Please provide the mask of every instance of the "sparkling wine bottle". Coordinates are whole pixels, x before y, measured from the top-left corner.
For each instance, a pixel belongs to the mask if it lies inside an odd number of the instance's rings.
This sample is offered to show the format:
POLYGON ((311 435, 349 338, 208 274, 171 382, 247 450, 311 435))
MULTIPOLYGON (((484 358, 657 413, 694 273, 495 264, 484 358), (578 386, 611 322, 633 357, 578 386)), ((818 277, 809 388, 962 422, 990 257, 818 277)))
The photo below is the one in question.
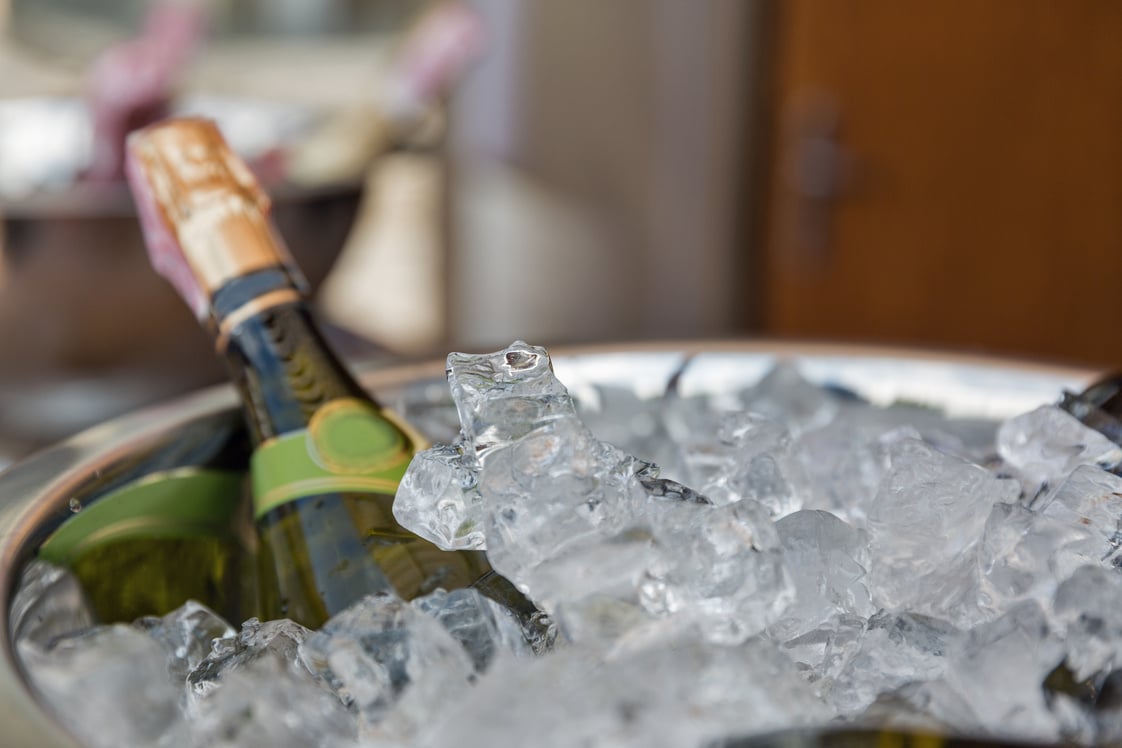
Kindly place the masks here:
POLYGON ((255 521, 259 537, 259 566, 262 615, 290 618, 312 628, 367 594, 393 591, 407 600, 434 590, 473 586, 515 613, 535 639, 549 630, 540 613, 510 582, 493 572, 482 552, 446 552, 397 524, 391 510, 397 485, 415 451, 428 445, 411 427, 373 401, 324 342, 305 301, 303 280, 268 218, 269 201, 245 166, 229 149, 213 122, 182 118, 155 125, 129 136, 127 169, 152 262, 171 281, 212 336, 242 398, 255 449, 251 461, 255 521))

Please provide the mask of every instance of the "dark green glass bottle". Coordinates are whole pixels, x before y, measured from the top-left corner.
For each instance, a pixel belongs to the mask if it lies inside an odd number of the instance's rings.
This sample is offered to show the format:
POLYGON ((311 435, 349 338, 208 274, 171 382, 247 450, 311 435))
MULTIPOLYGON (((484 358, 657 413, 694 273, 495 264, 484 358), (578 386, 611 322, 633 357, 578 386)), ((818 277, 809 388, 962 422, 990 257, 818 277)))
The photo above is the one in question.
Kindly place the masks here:
POLYGON ((75 494, 67 513, 39 548, 38 557, 69 568, 78 579, 100 622, 130 622, 144 615, 164 615, 193 598, 234 621, 257 614, 252 565, 254 541, 246 499, 246 469, 249 458, 245 429, 225 420, 210 419, 180 431, 175 440, 157 444, 143 452, 129 454, 97 471, 75 494))
POLYGON ((313 628, 367 594, 392 590, 407 600, 435 589, 473 586, 513 611, 526 626, 544 631, 540 613, 515 587, 492 571, 482 552, 444 551, 400 526, 392 515, 392 503, 398 482, 416 451, 427 446, 422 437, 371 399, 329 348, 314 323, 304 298, 305 283, 268 219, 269 201, 243 163, 233 155, 212 122, 199 119, 170 120, 131 135, 127 168, 154 266, 170 279, 213 336, 242 398, 255 449, 251 463, 255 518, 258 531, 261 613, 269 617, 287 617, 313 628))

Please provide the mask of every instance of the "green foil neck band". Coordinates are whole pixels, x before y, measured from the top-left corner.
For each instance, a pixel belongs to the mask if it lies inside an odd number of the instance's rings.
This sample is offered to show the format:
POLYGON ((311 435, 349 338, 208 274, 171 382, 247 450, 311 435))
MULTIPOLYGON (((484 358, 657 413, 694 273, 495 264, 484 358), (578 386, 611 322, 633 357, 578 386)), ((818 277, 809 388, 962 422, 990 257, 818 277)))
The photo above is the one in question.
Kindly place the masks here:
POLYGON ((409 433, 389 415, 364 400, 345 398, 331 401, 315 413, 307 429, 288 433, 264 443, 254 452, 251 462, 255 516, 259 518, 276 507, 307 496, 343 492, 360 492, 393 495, 418 445, 409 433))

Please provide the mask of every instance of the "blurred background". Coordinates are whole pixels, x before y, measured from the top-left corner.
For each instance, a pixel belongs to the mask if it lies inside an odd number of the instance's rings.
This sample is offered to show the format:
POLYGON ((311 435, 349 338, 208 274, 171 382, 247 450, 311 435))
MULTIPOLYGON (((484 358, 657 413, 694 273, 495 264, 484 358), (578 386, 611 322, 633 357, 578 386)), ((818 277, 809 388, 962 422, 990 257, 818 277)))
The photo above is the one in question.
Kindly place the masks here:
MULTIPOLYGON (((503 347, 517 337, 543 345, 753 336, 879 343, 1009 355, 1103 368, 1122 365, 1114 335, 1122 245, 1122 4, 1100 0, 832 0, 464 0, 455 4, 407 0, 202 0, 169 4, 203 19, 201 39, 170 82, 176 110, 214 114, 271 183, 282 231, 316 287, 316 307, 347 355, 376 363, 503 347)), ((96 145, 97 63, 114 49, 153 31, 151 2, 107 0, 0 0, 0 453, 17 455, 127 409, 223 378, 203 332, 146 261, 121 185, 84 172, 96 145)))

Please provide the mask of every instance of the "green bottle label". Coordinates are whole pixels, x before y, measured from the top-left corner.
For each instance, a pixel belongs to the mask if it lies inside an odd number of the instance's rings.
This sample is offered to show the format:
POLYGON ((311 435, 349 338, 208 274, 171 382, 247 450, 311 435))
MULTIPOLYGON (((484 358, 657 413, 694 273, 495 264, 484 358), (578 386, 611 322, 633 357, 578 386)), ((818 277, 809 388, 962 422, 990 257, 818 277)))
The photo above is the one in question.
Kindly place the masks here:
POLYGON ((264 443, 254 452, 251 463, 255 517, 260 517, 280 505, 312 495, 349 491, 380 493, 393 495, 418 445, 412 434, 390 414, 361 399, 344 398, 331 401, 316 412, 307 429, 288 433, 264 443))
POLYGON ((60 525, 41 546, 39 555, 46 560, 68 566, 88 550, 115 541, 138 538, 230 537, 232 530, 232 518, 242 495, 242 473, 193 467, 186 467, 149 475, 94 500, 60 525))

